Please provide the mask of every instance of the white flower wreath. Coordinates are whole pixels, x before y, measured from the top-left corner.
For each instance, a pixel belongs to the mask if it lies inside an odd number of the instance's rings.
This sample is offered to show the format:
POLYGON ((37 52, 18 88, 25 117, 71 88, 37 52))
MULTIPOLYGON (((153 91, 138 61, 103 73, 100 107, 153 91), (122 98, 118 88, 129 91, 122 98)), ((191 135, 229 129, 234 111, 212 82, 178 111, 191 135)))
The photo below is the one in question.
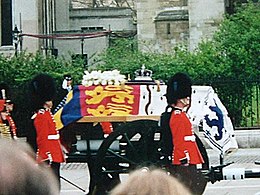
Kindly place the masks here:
POLYGON ((93 72, 84 71, 85 74, 83 76, 82 85, 86 86, 97 85, 119 85, 125 82, 125 76, 119 73, 121 72, 117 70, 110 71, 106 71, 102 72, 99 70, 97 71, 91 71, 93 72))

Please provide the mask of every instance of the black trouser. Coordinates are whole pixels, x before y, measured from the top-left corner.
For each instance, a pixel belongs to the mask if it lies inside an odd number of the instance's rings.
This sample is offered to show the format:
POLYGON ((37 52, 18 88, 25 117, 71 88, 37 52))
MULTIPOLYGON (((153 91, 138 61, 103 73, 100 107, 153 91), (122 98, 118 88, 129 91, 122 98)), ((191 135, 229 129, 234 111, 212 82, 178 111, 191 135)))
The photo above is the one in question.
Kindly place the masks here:
POLYGON ((88 166, 90 177, 89 189, 89 193, 87 194, 92 194, 101 195, 108 194, 105 192, 110 190, 116 185, 120 182, 120 178, 118 173, 111 173, 109 174, 113 177, 112 178, 108 177, 107 174, 98 175, 98 174, 100 170, 96 170, 97 166, 95 158, 90 158, 88 161, 88 166))
POLYGON ((199 170, 198 171, 196 165, 183 166, 179 165, 172 165, 169 171, 170 171, 171 175, 172 175, 175 177, 183 184, 195 195, 201 195, 203 192, 206 186, 207 182, 205 178, 199 170))
POLYGON ((60 163, 54 162, 51 163, 51 168, 58 182, 59 190, 61 189, 60 174, 60 163))

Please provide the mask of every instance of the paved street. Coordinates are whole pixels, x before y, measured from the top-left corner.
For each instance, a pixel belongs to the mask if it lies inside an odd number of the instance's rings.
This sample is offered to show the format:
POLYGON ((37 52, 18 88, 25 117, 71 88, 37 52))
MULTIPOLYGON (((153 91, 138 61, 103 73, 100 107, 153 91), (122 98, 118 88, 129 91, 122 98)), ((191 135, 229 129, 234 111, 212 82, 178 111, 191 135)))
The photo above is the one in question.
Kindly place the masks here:
MULTIPOLYGON (((259 179, 257 178, 249 178, 242 180, 224 180, 219 182, 213 183, 215 184, 208 183, 207 187, 204 193, 204 195, 216 195, 214 194, 223 195, 235 195, 239 194, 254 195, 260 195, 260 176, 259 174, 259 179)), ((226 163, 230 162, 234 162, 234 163, 228 166, 227 169, 238 168, 244 168, 247 170, 253 170, 260 171, 260 165, 255 165, 254 162, 256 161, 260 161, 260 148, 255 148, 251 149, 240 149, 237 151, 227 156, 225 160, 226 163)), ((218 157, 213 150, 209 150, 208 153, 210 160, 211 164, 214 165, 218 164, 218 157)))
MULTIPOLYGON (((204 195, 216 195, 214 194, 223 195, 235 195, 239 194, 254 195, 260 195, 260 179, 254 178, 248 178, 243 180, 227 180, 214 183, 215 184, 208 183, 204 195)), ((82 195, 87 193, 87 189, 89 180, 88 169, 87 164, 83 163, 69 163, 63 165, 61 169, 61 174, 64 178, 68 179, 86 191, 86 193, 78 189, 71 184, 62 180, 62 184, 61 195, 82 195)), ((250 149, 240 149, 232 153, 225 157, 224 162, 226 163, 230 162, 234 162, 234 164, 228 166, 227 169, 238 168, 244 168, 247 170, 255 170, 260 171, 260 165, 256 165, 253 163, 257 160, 260 160, 260 148, 254 148, 250 149)), ((215 165, 219 164, 219 158, 218 154, 214 151, 210 149, 208 150, 208 154, 210 161, 210 165, 215 165)))

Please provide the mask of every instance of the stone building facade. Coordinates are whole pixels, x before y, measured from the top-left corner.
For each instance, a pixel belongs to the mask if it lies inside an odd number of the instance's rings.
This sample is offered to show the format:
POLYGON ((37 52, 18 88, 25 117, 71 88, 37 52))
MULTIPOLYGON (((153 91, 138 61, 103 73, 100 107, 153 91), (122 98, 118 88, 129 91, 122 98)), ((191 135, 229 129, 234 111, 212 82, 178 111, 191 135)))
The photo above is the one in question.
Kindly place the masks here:
POLYGON ((207 1, 201 0, 172 0, 168 1, 164 0, 137 0, 137 28, 139 44, 139 48, 144 51, 169 52, 177 45, 187 45, 191 50, 195 49, 198 44, 202 39, 206 39, 211 37, 213 33, 217 28, 220 22, 223 18, 225 11, 224 0, 218 0, 207 1))
POLYGON ((87 38, 83 36, 74 38, 78 34, 93 34, 105 31, 113 31, 112 35, 124 35, 137 37, 139 44, 139 49, 143 51, 170 52, 176 46, 181 44, 186 46, 193 51, 201 40, 210 38, 223 18, 225 11, 225 7, 227 0, 213 0, 209 1, 201 0, 109 0, 88 0, 84 1, 74 0, 0 0, 1 4, 0 37, 0 52, 9 51, 14 52, 14 44, 12 35, 10 34, 16 25, 23 35, 18 45, 18 50, 25 50, 31 52, 41 50, 46 53, 52 53, 60 56, 71 57, 72 54, 86 56, 88 64, 92 64, 92 56, 107 48, 109 43, 109 36, 99 36, 87 38), (52 35, 58 36, 62 36, 66 34, 67 38, 56 38, 52 35), (5 15, 8 15, 10 21, 6 21, 5 15), (6 6, 10 10, 6 13, 6 6))

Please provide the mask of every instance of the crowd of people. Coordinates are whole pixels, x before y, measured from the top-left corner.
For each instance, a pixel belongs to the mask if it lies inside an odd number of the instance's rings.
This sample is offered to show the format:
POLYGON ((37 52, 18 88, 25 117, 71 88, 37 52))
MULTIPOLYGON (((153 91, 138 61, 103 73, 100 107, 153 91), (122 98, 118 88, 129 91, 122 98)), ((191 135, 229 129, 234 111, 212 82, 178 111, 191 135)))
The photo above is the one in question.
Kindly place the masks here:
MULTIPOLYGON (((58 194, 61 188, 60 179, 60 164, 65 162, 64 151, 63 153, 59 132, 56 128, 55 121, 52 112, 53 100, 56 93, 56 87, 53 78, 47 74, 38 74, 31 80, 29 89, 30 93, 32 107, 34 112, 31 117, 32 123, 34 128, 35 144, 35 151, 25 143, 16 142, 17 138, 16 127, 11 115, 13 108, 13 103, 9 97, 9 90, 7 86, 2 83, 1 87, 0 111, 1 113, 0 122, 0 156, 0 175, 1 179, 0 184, 0 194, 8 195, 11 194, 58 194)), ((111 195, 132 195, 137 194, 141 195, 174 194, 200 194, 201 192, 194 188, 191 175, 196 175, 200 182, 205 183, 202 176, 197 170, 196 165, 204 162, 197 145, 195 136, 190 122, 186 114, 187 109, 190 105, 191 91, 191 80, 186 74, 178 73, 169 79, 167 86, 166 98, 168 105, 171 109, 171 113, 166 126, 170 129, 165 129, 171 132, 171 140, 173 144, 171 149, 172 163, 172 167, 167 173, 160 169, 150 170, 137 170, 130 174, 126 182, 121 183, 111 191, 111 195)), ((63 86, 67 93, 72 89, 72 79, 70 75, 65 75, 64 79, 63 86)))

